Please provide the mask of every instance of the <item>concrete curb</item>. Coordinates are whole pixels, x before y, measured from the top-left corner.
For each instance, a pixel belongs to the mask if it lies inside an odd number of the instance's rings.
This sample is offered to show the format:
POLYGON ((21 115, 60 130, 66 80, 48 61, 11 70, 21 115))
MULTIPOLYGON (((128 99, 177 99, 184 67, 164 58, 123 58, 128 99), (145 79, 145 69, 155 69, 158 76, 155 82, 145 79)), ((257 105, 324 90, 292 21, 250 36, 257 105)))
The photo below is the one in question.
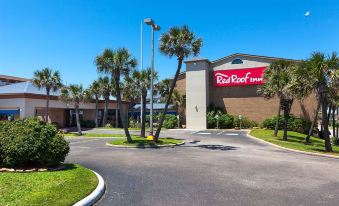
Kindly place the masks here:
POLYGON ((98 180, 98 184, 96 188, 93 192, 83 199, 73 205, 74 206, 91 206, 95 203, 101 198, 105 191, 105 183, 103 179, 99 174, 92 170, 91 171, 97 176, 98 180))
POLYGON ((313 156, 317 156, 329 158, 339 159, 339 156, 330 155, 318 153, 302 151, 288 148, 277 145, 266 141, 259 138, 253 136, 249 134, 251 131, 250 129, 247 133, 247 136, 250 138, 255 140, 266 144, 274 147, 288 151, 294 152, 296 153, 309 155, 313 156))
POLYGON ((145 148, 158 148, 171 147, 183 145, 186 143, 184 142, 176 144, 171 144, 161 145, 157 145, 157 147, 146 146, 146 147, 129 146, 125 145, 113 145, 108 142, 106 142, 106 146, 114 147, 119 148, 135 148, 139 149, 142 148, 140 149, 145 148))

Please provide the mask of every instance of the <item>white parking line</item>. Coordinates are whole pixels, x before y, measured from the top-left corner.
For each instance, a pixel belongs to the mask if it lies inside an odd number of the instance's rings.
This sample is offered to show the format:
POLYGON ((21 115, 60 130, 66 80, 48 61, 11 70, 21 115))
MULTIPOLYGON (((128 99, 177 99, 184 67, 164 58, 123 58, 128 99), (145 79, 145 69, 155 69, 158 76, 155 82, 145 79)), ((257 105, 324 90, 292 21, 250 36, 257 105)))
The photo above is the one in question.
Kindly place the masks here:
POLYGON ((237 133, 226 133, 223 135, 233 136, 240 135, 237 133))
POLYGON ((204 135, 208 134, 212 134, 213 133, 205 132, 201 132, 196 134, 199 134, 204 135))
POLYGON ((223 133, 224 132, 221 132, 217 133, 217 135, 219 135, 223 133))

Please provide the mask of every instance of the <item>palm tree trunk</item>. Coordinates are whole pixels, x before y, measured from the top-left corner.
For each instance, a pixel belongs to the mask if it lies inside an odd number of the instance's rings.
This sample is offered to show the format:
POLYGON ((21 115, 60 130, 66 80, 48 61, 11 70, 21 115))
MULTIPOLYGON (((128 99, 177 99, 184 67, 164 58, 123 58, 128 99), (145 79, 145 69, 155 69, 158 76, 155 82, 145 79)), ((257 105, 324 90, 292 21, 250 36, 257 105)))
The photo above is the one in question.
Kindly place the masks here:
MULTIPOLYGON (((336 130, 337 130, 336 134, 336 138, 338 138, 339 136, 339 123, 336 123, 336 130)), ((339 112, 339 107, 337 106, 336 105, 337 109, 337 120, 338 122, 339 112)))
POLYGON ((331 112, 332 108, 332 105, 331 102, 328 106, 329 109, 328 110, 327 119, 328 117, 328 123, 330 120, 331 112))
POLYGON ((327 113, 328 105, 328 101, 326 95, 327 94, 322 94, 322 118, 323 132, 325 143, 325 151, 328 152, 332 152, 332 148, 329 134, 328 121, 327 113))
POLYGON ((142 96, 141 101, 142 99, 141 104, 142 102, 141 108, 142 112, 140 113, 142 114, 141 117, 141 131, 140 135, 141 137, 145 137, 145 133, 146 127, 145 129, 146 123, 145 125, 146 121, 146 104, 147 90, 145 93, 144 90, 142 96))
POLYGON ((288 107, 287 109, 288 105, 285 105, 284 108, 284 127, 283 140, 286 141, 287 141, 287 125, 289 116, 288 107))
POLYGON ((281 106, 281 97, 279 100, 279 104, 277 116, 276 124, 274 133, 274 137, 277 137, 279 126, 280 122, 280 118, 281 106))
POLYGON ((115 119, 115 127, 118 128, 119 126, 119 106, 117 102, 116 106, 115 119))
POLYGON ((106 126, 107 122, 108 111, 108 107, 109 97, 105 97, 105 101, 104 112, 103 122, 103 126, 106 126))
POLYGON ((320 109, 321 104, 320 103, 320 99, 318 99, 317 106, 314 117, 309 130, 308 134, 305 139, 305 142, 308 143, 309 143, 310 139, 310 138, 313 134, 313 129, 315 125, 318 118, 318 114, 320 109))
POLYGON ((335 113, 336 109, 335 104, 333 104, 332 109, 332 136, 335 137, 336 136, 335 125, 335 113))
POLYGON ((125 120, 125 114, 122 103, 121 97, 121 93, 119 83, 120 85, 120 81, 119 77, 117 78, 115 78, 115 85, 117 96, 116 95, 118 105, 119 107, 120 115, 120 119, 122 123, 123 127, 126 137, 126 138, 128 142, 132 142, 132 138, 131 137, 127 126, 125 120))
POLYGON ((96 100, 95 105, 96 103, 95 112, 95 123, 96 127, 99 127, 98 122, 98 101, 99 101, 97 96, 96 95, 96 100))
POLYGON ((171 101, 173 91, 175 87, 176 83, 177 80, 182 66, 182 62, 183 60, 182 58, 178 58, 178 65, 176 73, 174 78, 171 84, 171 86, 168 97, 166 102, 165 107, 162 114, 160 118, 159 124, 155 135, 155 141, 159 141, 158 140, 161 130, 164 120, 166 114, 168 109, 168 107, 171 101))
POLYGON ((46 101, 45 116, 45 122, 48 122, 49 112, 49 106, 50 94, 50 90, 48 89, 46 89, 46 101))
POLYGON ((76 117, 76 121, 78 133, 79 136, 82 135, 81 127, 80 123, 79 110, 79 105, 76 105, 75 107, 76 117))

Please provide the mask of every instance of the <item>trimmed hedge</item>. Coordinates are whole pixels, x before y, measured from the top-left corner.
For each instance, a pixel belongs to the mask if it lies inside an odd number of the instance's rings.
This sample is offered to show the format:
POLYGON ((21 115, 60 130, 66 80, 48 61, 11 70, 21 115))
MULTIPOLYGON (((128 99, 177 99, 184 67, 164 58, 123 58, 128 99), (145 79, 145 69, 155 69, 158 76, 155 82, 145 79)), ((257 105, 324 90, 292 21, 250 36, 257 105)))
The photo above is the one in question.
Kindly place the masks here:
MULTIPOLYGON (((241 128, 244 129, 255 127, 259 126, 258 125, 258 123, 253 120, 248 119, 248 118, 243 116, 241 120, 241 128)), ((237 115, 234 116, 234 122, 233 120, 234 126, 235 127, 240 127, 240 123, 239 116, 237 115)))
POLYGON ((234 117, 231 115, 227 114, 223 114, 219 116, 219 128, 224 129, 229 129, 234 128, 233 121, 234 121, 234 117))
POLYGON ((216 121, 214 113, 208 112, 206 116, 207 120, 207 128, 216 128, 216 121))
MULTIPOLYGON (((240 127, 240 123, 238 115, 234 115, 234 116, 227 114, 223 114, 219 112, 218 114, 219 116, 219 128, 224 129, 229 129, 237 127, 240 127)), ((206 116, 207 120, 207 128, 213 129, 217 127, 217 123, 216 114, 214 111, 209 111, 206 116)), ((259 125, 258 124, 258 123, 254 121, 249 119, 246 117, 242 117, 242 125, 241 125, 243 129, 247 128, 251 128, 259 125)))
POLYGON ((24 167, 48 167, 55 166, 64 161, 70 149, 68 143, 58 132, 58 131, 54 125, 44 122, 36 118, 27 118, 27 119, 10 122, 7 121, 0 124, 0 166, 17 168, 24 167))
MULTIPOLYGON (((287 129, 290 131, 293 131, 305 134, 307 134, 309 129, 311 125, 311 121, 296 117, 295 116, 291 114, 289 117, 287 125, 287 129)), ((274 130, 275 128, 277 117, 278 116, 274 116, 271 118, 265 119, 262 124, 262 127, 274 130)), ((279 119, 279 130, 281 130, 283 129, 284 119, 283 115, 281 115, 279 119)))
POLYGON ((178 126, 176 125, 178 124, 176 115, 168 114, 166 114, 165 117, 163 125, 166 129, 172 129, 178 126))

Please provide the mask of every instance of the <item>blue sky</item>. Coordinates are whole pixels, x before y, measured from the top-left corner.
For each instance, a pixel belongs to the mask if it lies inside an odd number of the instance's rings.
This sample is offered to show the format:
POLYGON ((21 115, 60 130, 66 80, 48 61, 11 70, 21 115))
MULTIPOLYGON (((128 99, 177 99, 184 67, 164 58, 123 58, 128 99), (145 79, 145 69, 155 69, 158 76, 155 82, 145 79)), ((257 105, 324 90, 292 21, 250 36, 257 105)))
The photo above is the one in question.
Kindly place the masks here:
MULTIPOLYGON (((161 33, 166 31, 172 26, 188 25, 198 36, 203 38, 204 44, 200 56, 213 60, 234 53, 245 53, 281 57, 299 59, 307 58, 312 51, 322 51, 327 53, 339 50, 339 2, 335 0, 287 0, 253 1, 249 0, 237 1, 184 1, 180 0, 162 1, 129 1, 95 0, 14 0, 8 1, 0 0, 0 74, 31 78, 33 71, 47 66, 53 69, 59 70, 65 83, 81 83, 86 86, 93 80, 97 78, 96 68, 93 62, 95 57, 105 48, 127 47, 139 61, 140 57, 140 22, 147 17, 152 17, 163 29, 155 35, 157 41, 161 33), (303 15, 306 11, 312 12, 308 18, 303 15)), ((155 66, 160 74, 160 78, 170 77, 174 74, 176 67, 176 58, 170 59, 162 55, 156 49, 155 60, 155 66)), ((150 42, 151 36, 150 29, 144 26, 144 66, 150 65, 150 42)))

